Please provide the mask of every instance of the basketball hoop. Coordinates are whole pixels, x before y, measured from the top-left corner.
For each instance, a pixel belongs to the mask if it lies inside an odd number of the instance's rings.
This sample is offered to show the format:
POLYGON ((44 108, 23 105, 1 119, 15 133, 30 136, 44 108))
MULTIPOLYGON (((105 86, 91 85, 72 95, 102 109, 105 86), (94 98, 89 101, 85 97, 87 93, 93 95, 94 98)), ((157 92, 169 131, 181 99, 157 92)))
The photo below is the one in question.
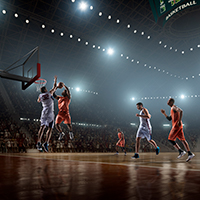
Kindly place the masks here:
POLYGON ((40 88, 44 87, 46 85, 47 81, 44 79, 40 78, 38 79, 34 82, 36 85, 36 91, 39 92, 40 92, 40 88))

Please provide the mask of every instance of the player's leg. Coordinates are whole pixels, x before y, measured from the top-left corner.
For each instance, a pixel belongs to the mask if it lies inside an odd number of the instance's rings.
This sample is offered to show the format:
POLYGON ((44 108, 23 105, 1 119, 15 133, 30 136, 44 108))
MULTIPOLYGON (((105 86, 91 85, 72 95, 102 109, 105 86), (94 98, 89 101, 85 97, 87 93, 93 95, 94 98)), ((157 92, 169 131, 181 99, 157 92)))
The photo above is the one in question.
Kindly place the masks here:
MULTIPOLYGON (((71 123, 69 123, 67 124, 69 131, 69 136, 71 140, 75 137, 74 136, 72 131, 72 127, 71 123)), ((71 120, 70 119, 70 121, 71 121, 71 120)))
POLYGON ((154 147, 156 151, 156 155, 158 155, 160 153, 160 149, 157 145, 155 141, 152 139, 147 141, 149 142, 149 143, 154 146, 154 147))
POLYGON ((59 133, 59 137, 58 140, 61 140, 65 134, 62 132, 62 129, 60 125, 63 120, 63 117, 62 116, 58 114, 56 118, 56 121, 55 126, 59 133))
POLYGON ((48 149, 49 141, 51 137, 52 131, 54 124, 54 118, 53 120, 54 116, 53 116, 48 119, 51 119, 50 123, 48 125, 48 129, 46 133, 45 143, 42 144, 44 145, 42 145, 46 153, 47 151, 48 153, 48 149))
MULTIPOLYGON (((140 143, 141 137, 136 137, 135 151, 135 155, 130 158, 135 159, 139 158, 139 154, 138 151, 139 153, 140 143)), ((139 135, 138 133, 137 135, 139 135)))
POLYGON ((188 153, 188 158, 186 159, 186 163, 187 162, 192 159, 195 155, 190 151, 190 148, 188 143, 185 139, 183 131, 183 129, 181 129, 178 134, 178 136, 177 136, 180 141, 181 139, 181 141, 183 144, 185 148, 188 153))
POLYGON ((179 131, 181 130, 172 128, 168 137, 168 141, 179 151, 179 154, 177 158, 179 159, 180 158, 186 154, 186 152, 180 148, 180 146, 175 142, 179 131))
POLYGON ((118 141, 116 144, 116 151, 115 155, 118 155, 118 141))
POLYGON ((38 138, 36 148, 37 146, 37 150, 42 151, 42 149, 41 140, 45 129, 45 125, 41 125, 41 126, 38 132, 38 138))

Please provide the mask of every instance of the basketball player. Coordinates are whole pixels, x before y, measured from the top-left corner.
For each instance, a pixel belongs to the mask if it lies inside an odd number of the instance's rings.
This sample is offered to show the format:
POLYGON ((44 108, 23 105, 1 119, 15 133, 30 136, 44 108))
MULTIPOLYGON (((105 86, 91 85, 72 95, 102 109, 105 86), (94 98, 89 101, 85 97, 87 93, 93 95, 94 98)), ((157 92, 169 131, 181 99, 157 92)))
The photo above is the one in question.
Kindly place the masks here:
POLYGON ((140 102, 136 104, 137 108, 140 112, 140 114, 136 114, 136 116, 140 118, 140 124, 139 128, 137 132, 136 138, 135 155, 131 157, 133 158, 131 159, 135 159, 139 158, 139 154, 138 154, 140 146, 140 142, 141 138, 146 138, 148 142, 154 146, 156 151, 156 155, 158 155, 160 151, 160 149, 157 145, 156 143, 152 138, 152 128, 150 122, 150 120, 151 116, 146 108, 144 108, 142 103, 140 102))
POLYGON ((116 143, 116 155, 118 155, 118 147, 122 147, 122 151, 123 150, 125 154, 124 155, 126 156, 125 139, 123 132, 120 130, 120 128, 117 129, 119 141, 116 143))
POLYGON ((39 151, 42 151, 42 146, 46 152, 48 152, 48 144, 51 137, 52 131, 54 124, 54 100, 52 94, 56 91, 57 87, 57 76, 55 76, 54 79, 54 83, 53 88, 49 91, 48 92, 46 87, 41 87, 41 93, 39 96, 37 101, 42 103, 42 105, 43 109, 42 109, 40 121, 41 121, 41 126, 38 132, 38 141, 36 146, 39 151), (41 140, 46 126, 48 129, 46 133, 45 143, 43 143, 43 145, 41 145, 41 140))
POLYGON ((173 145, 179 152, 179 156, 177 157, 178 159, 185 155, 186 153, 185 151, 181 149, 179 145, 175 142, 177 137, 183 144, 188 153, 188 157, 186 160, 186 162, 190 161, 195 155, 191 152, 188 144, 184 137, 182 119, 183 111, 175 105, 174 106, 175 100, 172 98, 170 98, 167 103, 171 108, 171 115, 169 116, 167 116, 166 112, 165 114, 165 110, 161 109, 161 113, 170 121, 172 120, 172 128, 169 134, 168 138, 169 142, 173 144, 173 145))
POLYGON ((65 124, 67 124, 69 131, 69 135, 71 140, 72 140, 74 136, 73 135, 71 121, 71 117, 69 111, 69 106, 71 99, 71 95, 69 90, 67 86, 63 85, 65 84, 61 82, 58 84, 60 84, 59 88, 65 87, 64 88, 66 89, 62 92, 62 96, 57 96, 54 92, 54 98, 58 100, 58 106, 59 110, 58 114, 56 118, 56 125, 55 123, 56 128, 59 132, 59 136, 58 140, 61 140, 65 134, 66 133, 63 133, 60 125, 62 121, 63 123, 63 120, 65 124))

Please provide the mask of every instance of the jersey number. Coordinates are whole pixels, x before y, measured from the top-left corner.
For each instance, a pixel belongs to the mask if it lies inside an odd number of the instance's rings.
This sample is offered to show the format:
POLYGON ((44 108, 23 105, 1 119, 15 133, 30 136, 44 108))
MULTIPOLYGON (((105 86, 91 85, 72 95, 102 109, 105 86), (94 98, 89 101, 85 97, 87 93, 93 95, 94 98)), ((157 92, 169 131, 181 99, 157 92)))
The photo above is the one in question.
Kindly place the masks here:
POLYGON ((45 100, 49 99, 49 95, 47 94, 43 96, 42 95, 43 100, 45 100))

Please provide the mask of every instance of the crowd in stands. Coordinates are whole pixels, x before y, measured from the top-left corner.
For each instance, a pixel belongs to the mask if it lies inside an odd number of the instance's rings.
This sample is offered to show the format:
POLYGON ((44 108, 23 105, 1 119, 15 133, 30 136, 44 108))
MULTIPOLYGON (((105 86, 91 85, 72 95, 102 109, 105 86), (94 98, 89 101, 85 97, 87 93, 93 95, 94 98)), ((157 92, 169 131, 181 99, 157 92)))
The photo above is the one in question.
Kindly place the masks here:
MULTIPOLYGON (((117 140, 118 142, 117 129, 118 127, 111 126, 95 127, 74 125, 73 128, 74 135, 74 139, 71 141, 68 135, 68 130, 66 125, 62 124, 62 129, 66 134, 64 138, 60 141, 58 139, 59 136, 57 131, 54 127, 49 145, 49 152, 115 152, 115 147, 117 140)), ((0 144, 1 152, 3 153, 7 152, 8 153, 27 152, 27 149, 35 149, 37 141, 37 133, 40 126, 40 121, 25 121, 17 122, 10 117, 6 115, 0 118, 0 144)), ((137 127, 130 127, 126 128, 122 128, 125 135, 126 144, 126 148, 127 152, 134 152, 135 146, 135 139, 137 127)), ((168 132, 154 130, 153 135, 153 139, 159 143, 157 144, 162 144, 170 149, 173 149, 173 146, 168 142, 167 138, 168 132)), ((194 149, 198 138, 198 134, 194 134, 192 131, 190 135, 186 133, 187 140, 189 141, 191 148, 194 149)), ((145 140, 141 140, 141 151, 146 152, 154 151, 153 147, 145 140)))

